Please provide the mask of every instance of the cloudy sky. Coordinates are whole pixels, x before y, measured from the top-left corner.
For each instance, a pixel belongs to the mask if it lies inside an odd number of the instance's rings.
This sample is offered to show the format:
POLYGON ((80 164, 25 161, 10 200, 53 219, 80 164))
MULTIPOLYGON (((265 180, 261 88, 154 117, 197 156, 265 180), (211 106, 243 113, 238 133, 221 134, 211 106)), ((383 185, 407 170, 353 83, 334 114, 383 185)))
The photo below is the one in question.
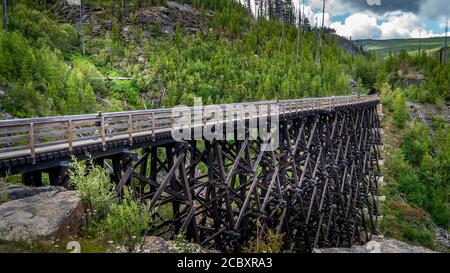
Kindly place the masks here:
MULTIPOLYGON (((410 38, 444 36, 445 32, 446 21, 450 16, 450 0, 326 0, 326 5, 325 24, 335 29, 339 35, 346 36, 350 36, 354 39, 381 39, 410 38)), ((305 0, 305 12, 312 22, 313 26, 317 22, 321 21, 322 0, 305 0)), ((303 0, 294 0, 297 6, 302 7, 303 0)))

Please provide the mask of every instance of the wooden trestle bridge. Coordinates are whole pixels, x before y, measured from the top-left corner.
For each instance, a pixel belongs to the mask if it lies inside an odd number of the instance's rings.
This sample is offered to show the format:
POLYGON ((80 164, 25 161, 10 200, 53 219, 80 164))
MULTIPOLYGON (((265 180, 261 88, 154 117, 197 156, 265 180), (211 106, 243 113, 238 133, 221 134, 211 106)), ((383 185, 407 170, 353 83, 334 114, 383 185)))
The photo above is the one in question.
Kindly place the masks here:
MULTIPOLYGON (((214 121, 216 126, 229 125, 235 130, 240 121, 248 128, 251 121, 265 115, 268 119, 269 129, 275 117, 280 123, 276 131, 280 144, 272 151, 262 149, 262 138, 251 138, 247 130, 241 139, 236 132, 224 140, 202 138, 195 140, 175 141, 172 136, 174 117, 172 109, 165 109, 84 115, 8 120, 0 121, 0 177, 21 174, 25 185, 41 186, 44 173, 52 185, 68 185, 67 173, 72 156, 82 160, 91 158, 92 162, 109 170, 119 195, 128 184, 138 198, 150 200, 152 207, 157 208, 152 233, 176 234, 183 231, 190 240, 205 246, 227 251, 236 251, 260 233, 271 229, 284 234, 285 247, 293 251, 310 251, 314 247, 348 246, 367 241, 376 231, 378 215, 377 202, 377 182, 380 176, 380 125, 377 110, 378 96, 346 96, 321 98, 234 104, 240 107, 253 106, 254 111, 228 113, 225 105, 217 106, 225 111, 221 121, 214 121)), ((188 130, 205 127, 213 121, 203 118, 200 123, 188 125, 188 130)), ((193 111, 205 111, 205 107, 196 107, 193 111)))

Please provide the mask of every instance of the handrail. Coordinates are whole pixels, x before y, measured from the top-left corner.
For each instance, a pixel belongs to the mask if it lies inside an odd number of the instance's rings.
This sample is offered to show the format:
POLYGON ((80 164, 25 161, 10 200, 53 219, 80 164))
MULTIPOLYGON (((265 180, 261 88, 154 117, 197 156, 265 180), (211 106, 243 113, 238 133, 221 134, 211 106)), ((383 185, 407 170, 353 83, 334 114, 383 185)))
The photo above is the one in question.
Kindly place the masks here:
MULTIPOLYGON (((148 135, 155 138, 156 134, 170 131, 173 125, 173 108, 142 110, 133 111, 78 115, 4 120, 0 121, 0 159, 13 157, 19 155, 31 156, 34 162, 35 155, 46 151, 51 146, 51 150, 68 150, 72 152, 75 147, 99 143, 104 147, 108 141, 126 139, 132 146, 133 140, 136 136, 148 135)), ((257 116, 265 115, 273 116, 273 106, 278 106, 280 116, 285 116, 311 110, 327 110, 342 106, 348 106, 373 101, 378 101, 378 96, 343 96, 272 101, 248 102, 229 104, 213 105, 222 109, 227 114, 227 109, 241 107, 255 106, 255 110, 247 116, 244 111, 237 115, 236 120, 247 120, 255 117, 255 111, 257 116), (267 106, 268 111, 263 113, 261 106, 267 106)), ((204 113, 206 107, 212 107, 209 105, 188 107, 190 111, 196 111, 204 113)), ((224 114, 222 122, 230 122, 230 116, 224 114)), ((211 125, 205 117, 202 126, 211 125)), ((235 119, 233 111, 231 120, 235 119)))

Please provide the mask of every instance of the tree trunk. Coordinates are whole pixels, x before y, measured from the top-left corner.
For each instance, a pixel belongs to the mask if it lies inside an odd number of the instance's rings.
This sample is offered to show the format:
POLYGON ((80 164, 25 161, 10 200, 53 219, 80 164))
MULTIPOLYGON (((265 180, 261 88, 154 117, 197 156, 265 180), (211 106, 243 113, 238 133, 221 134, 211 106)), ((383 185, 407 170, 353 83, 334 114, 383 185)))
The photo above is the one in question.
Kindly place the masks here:
POLYGON ((298 21, 297 38, 297 42, 296 59, 297 64, 299 60, 299 50, 300 36, 302 28, 301 26, 301 22, 302 18, 301 10, 299 7, 298 12, 298 21))
POLYGON ((7 0, 3 0, 2 3, 2 28, 4 32, 7 31, 8 27, 8 23, 7 10, 7 0))
POLYGON ((126 15, 126 1, 124 0, 122 0, 122 21, 125 21, 126 15))
POLYGON ((445 40, 444 53, 443 51, 444 56, 443 61, 444 59, 444 64, 448 63, 447 62, 448 56, 448 20, 449 22, 448 17, 447 15, 446 19, 446 23, 445 36, 445 40))
POLYGON ((324 18, 325 10, 326 0, 323 0, 322 18, 321 28, 320 31, 318 39, 319 39, 318 48, 319 46, 316 57, 316 61, 319 65, 320 64, 320 60, 322 47, 322 40, 324 25, 324 18))
POLYGON ((85 55, 85 42, 83 22, 83 6, 81 0, 80 2, 80 26, 81 36, 82 50, 82 54, 85 55))

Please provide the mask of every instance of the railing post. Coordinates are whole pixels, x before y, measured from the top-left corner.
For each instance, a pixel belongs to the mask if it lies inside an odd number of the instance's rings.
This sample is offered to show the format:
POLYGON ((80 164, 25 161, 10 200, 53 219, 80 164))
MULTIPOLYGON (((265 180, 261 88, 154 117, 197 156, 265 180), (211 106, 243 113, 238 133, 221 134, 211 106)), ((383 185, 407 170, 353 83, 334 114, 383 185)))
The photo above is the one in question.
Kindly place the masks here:
POLYGON ((72 133, 73 133, 72 129, 73 127, 72 120, 69 120, 68 123, 68 138, 69 152, 72 153, 73 149, 73 140, 72 133))
POLYGON ((103 148, 103 150, 106 150, 106 145, 105 130, 106 132, 105 127, 105 121, 104 116, 101 116, 101 130, 100 132, 101 136, 101 140, 103 148))
POLYGON ((132 122, 132 116, 130 113, 128 116, 128 129, 129 141, 129 145, 132 146, 133 144, 133 139, 132 122))
POLYGON ((34 123, 32 122, 31 121, 29 129, 30 147, 32 162, 34 165, 36 162, 35 144, 34 129, 34 123))
POLYGON ((151 114, 151 125, 152 135, 152 139, 155 140, 155 114, 153 111, 151 114))

